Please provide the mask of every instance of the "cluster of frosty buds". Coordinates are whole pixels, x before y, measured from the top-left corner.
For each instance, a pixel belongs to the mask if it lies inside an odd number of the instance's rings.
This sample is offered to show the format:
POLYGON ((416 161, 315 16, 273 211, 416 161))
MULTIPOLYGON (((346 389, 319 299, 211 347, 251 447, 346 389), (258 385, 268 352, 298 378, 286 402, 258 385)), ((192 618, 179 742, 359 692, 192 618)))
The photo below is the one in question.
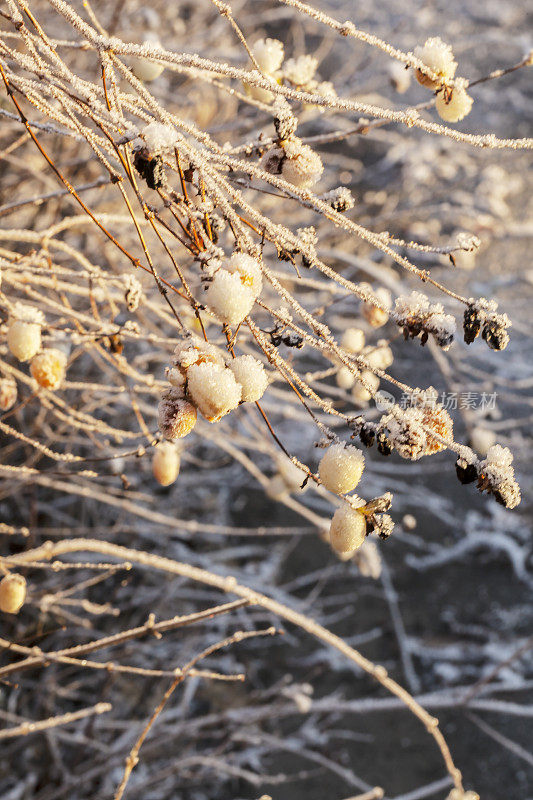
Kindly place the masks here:
POLYGON ((0 378, 0 411, 4 412, 7 411, 13 407, 17 399, 17 385, 15 379, 10 376, 7 376, 0 378))
POLYGON ((329 446, 321 458, 318 470, 320 479, 325 488, 336 494, 345 494, 355 489, 361 478, 364 468, 365 459, 363 453, 354 446, 341 443, 337 443, 329 446))
POLYGON ((505 349, 509 342, 509 335, 506 329, 511 326, 511 322, 507 314, 497 314, 497 304, 494 300, 478 299, 470 298, 465 312, 463 325, 465 342, 470 345, 482 331, 482 337, 490 348, 497 351, 505 349))
POLYGON ((180 457, 178 449, 174 442, 170 441, 164 441, 158 443, 155 447, 152 462, 152 467, 153 475, 160 485, 164 486, 168 486, 175 482, 180 470, 180 457))
POLYGON ((514 477, 513 456, 509 449, 496 444, 489 447, 485 459, 479 462, 470 448, 463 447, 455 465, 458 479, 463 484, 468 484, 477 481, 477 487, 481 492, 486 491, 494 496, 497 501, 507 508, 511 509, 517 506, 521 500, 520 488, 514 477))
POLYGON ((412 405, 404 410, 395 404, 388 414, 383 415, 377 424, 376 429, 378 449, 383 455, 388 455, 394 448, 401 457, 410 460, 417 460, 426 455, 431 455, 446 448, 432 433, 443 439, 448 440, 453 439, 453 422, 449 414, 437 401, 437 392, 430 386, 426 391, 419 391, 413 394, 411 398, 412 405))
POLYGON ((392 300, 390 291, 384 287, 380 287, 375 290, 367 283, 360 283, 359 288, 362 292, 372 295, 376 303, 369 302, 363 302, 362 309, 362 313, 367 322, 373 327, 377 328, 383 326, 388 322, 390 309, 392 304, 392 300))
POLYGON ((64 380, 67 360, 67 356, 63 351, 56 348, 48 348, 34 356, 30 364, 30 371, 35 381, 43 388, 53 390, 59 388, 64 380))
POLYGON ((44 316, 39 309, 17 302, 14 306, 8 320, 7 341, 10 352, 21 362, 29 361, 41 350, 41 329, 44 322, 44 316))
POLYGON ((394 311, 397 324, 402 325, 405 338, 414 338, 420 335, 422 346, 426 343, 431 334, 442 349, 447 350, 452 343, 456 329, 455 319, 450 315, 444 313, 443 306, 439 303, 432 304, 424 294, 413 290, 409 295, 402 295, 396 299, 394 311))
POLYGON ((438 37, 426 39, 425 45, 415 47, 414 55, 433 72, 437 75, 437 79, 432 78, 421 70, 417 69, 415 74, 419 83, 431 89, 436 91, 436 109, 441 118, 448 122, 458 122, 470 113, 473 101, 466 91, 468 84, 464 79, 459 78, 453 81, 457 66, 453 56, 452 48, 438 37))
POLYGON ((277 322, 273 330, 269 331, 270 340, 275 347, 279 347, 282 343, 287 347, 300 349, 304 346, 304 341, 301 335, 296 332, 291 330, 287 330, 286 326, 282 322, 277 322))
POLYGON ((288 138, 280 141, 264 153, 260 164, 268 173, 281 176, 285 180, 298 188, 307 188, 317 183, 321 176, 324 168, 320 156, 316 153, 298 137, 292 135, 288 138))
POLYGON ((21 610, 26 598, 26 580, 22 575, 14 573, 9 573, 4 576, 0 582, 0 611, 5 613, 16 614, 21 610))
POLYGON ((355 206, 355 200, 350 190, 346 187, 340 186, 325 193, 320 196, 321 200, 331 206, 331 208, 340 213, 347 211, 355 206))
POLYGON ((239 325, 250 312, 262 289, 262 282, 261 267, 258 261, 250 255, 236 251, 226 262, 224 266, 220 264, 206 281, 206 303, 210 310, 224 323, 230 325, 239 325))
POLYGON ((226 364, 219 349, 195 337, 184 341, 176 347, 173 367, 166 372, 171 386, 164 394, 159 405, 159 427, 164 436, 169 439, 183 438, 195 426, 197 409, 209 422, 216 422, 243 402, 255 402, 261 398, 268 384, 268 377, 261 362, 249 355, 239 356, 226 364))
POLYGON ((138 279, 134 275, 127 273, 122 276, 125 285, 124 293, 124 297, 127 307, 130 312, 136 311, 142 300, 142 286, 138 279))
POLYGON ((157 189, 163 187, 165 177, 163 163, 160 155, 151 153, 146 147, 139 147, 133 151, 133 164, 139 175, 143 178, 150 189, 157 189))

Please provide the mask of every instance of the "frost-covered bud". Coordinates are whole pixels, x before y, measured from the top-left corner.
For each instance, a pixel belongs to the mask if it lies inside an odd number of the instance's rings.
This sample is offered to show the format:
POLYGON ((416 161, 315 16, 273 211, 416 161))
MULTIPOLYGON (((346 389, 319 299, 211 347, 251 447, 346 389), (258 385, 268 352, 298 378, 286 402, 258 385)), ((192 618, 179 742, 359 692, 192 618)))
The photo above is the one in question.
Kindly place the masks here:
POLYGON ((347 187, 341 186, 321 195, 321 200, 327 203, 336 211, 341 213, 347 211, 355 206, 355 200, 350 190, 347 187))
POLYGON ((280 68, 284 57, 284 47, 282 42, 278 40, 270 38, 261 38, 254 43, 251 48, 252 52, 257 63, 262 71, 268 74, 273 74, 280 68))
POLYGON ((472 431, 470 439, 470 443, 472 448, 483 456, 486 456, 489 449, 491 447, 495 444, 496 438, 495 432, 489 429, 479 427, 475 427, 472 431))
POLYGON ((158 419, 159 429, 165 438, 171 440, 182 438, 189 434, 195 426, 197 419, 197 415, 196 408, 184 398, 181 390, 176 388, 172 387, 163 394, 158 406, 158 419))
POLYGON ((365 345, 365 335, 364 331, 358 328, 349 328, 344 331, 341 341, 341 345, 344 349, 353 354, 359 354, 363 349, 365 345))
POLYGON ((4 412, 13 407, 17 399, 17 385, 15 379, 10 376, 0 377, 0 411, 4 412))
POLYGON ((332 549, 339 554, 352 553, 362 545, 365 540, 366 534, 366 519, 364 515, 347 504, 343 504, 335 513, 332 519, 329 532, 330 542, 332 549))
POLYGON ((210 422, 216 422, 239 405, 242 394, 242 387, 237 383, 231 370, 212 363, 205 362, 191 365, 187 372, 187 388, 190 398, 204 417, 210 422))
POLYGON ((255 301, 252 290, 243 284, 238 274, 233 274, 224 269, 219 269, 206 289, 206 304, 215 315, 223 322, 229 325, 239 325, 251 311, 255 301))
POLYGON ((169 441, 157 443, 152 461, 152 468, 153 474, 158 483, 163 486, 168 486, 174 483, 179 473, 180 467, 180 458, 178 450, 175 444, 169 441))
POLYGON ((356 382, 352 390, 352 396, 358 405, 365 405, 372 397, 374 393, 378 390, 380 381, 379 377, 369 370, 363 370, 360 375, 360 379, 356 379, 356 382))
POLYGON ((250 289, 255 300, 259 296, 262 290, 262 275, 260 263, 254 258, 248 254, 236 251, 231 256, 227 263, 226 267, 227 271, 233 274, 238 274, 243 285, 250 289))
POLYGON ((279 139, 283 140, 288 138, 295 133, 298 121, 292 112, 290 105, 284 97, 277 97, 273 105, 274 125, 279 139))
POLYGON ((254 402, 259 400, 263 396, 268 384, 268 377, 266 372, 262 363, 251 355, 241 355, 234 359, 229 363, 229 367, 233 373, 237 382, 242 386, 242 401, 247 402, 254 402))
POLYGON ((151 154, 159 154, 165 151, 169 151, 173 150, 177 143, 178 139, 178 131, 171 125, 164 124, 154 120, 145 126, 142 130, 142 136, 151 154))
POLYGON ((363 453, 355 446, 338 443, 330 446, 323 455, 320 461, 318 470, 321 481, 325 488, 337 494, 345 494, 353 490, 358 484, 363 473, 365 460, 363 453))
POLYGON ((480 463, 478 474, 478 488, 482 491, 486 490, 493 495, 499 503, 510 509, 516 507, 521 501, 521 495, 520 488, 514 477, 513 456, 509 449, 496 444, 489 448, 486 459, 480 463))
POLYGON ((465 118, 471 111, 473 104, 473 100, 466 90, 467 83, 463 80, 457 79, 452 88, 445 87, 437 94, 436 101, 436 109, 440 117, 447 122, 455 123, 465 118))
POLYGON ((354 386, 355 381, 355 377, 351 370, 347 366, 343 366, 336 372, 336 382, 340 389, 349 390, 354 386))
POLYGON ((284 77, 294 86, 298 88, 304 88, 308 86, 313 79, 318 66, 318 59, 310 55, 302 55, 296 58, 291 58, 286 61, 284 66, 283 73, 284 77))
POLYGON ((389 317, 388 310, 392 304, 390 292, 383 287, 380 287, 373 292, 376 299, 383 308, 380 308, 370 303, 363 303, 362 310, 363 316, 372 327, 376 328, 384 326, 388 321, 389 317))
POLYGON ((194 364, 207 362, 224 366, 225 363, 221 353, 216 347, 196 336, 192 336, 182 340, 175 348, 173 362, 183 375, 186 375, 188 368, 194 364))
POLYGON ((369 346, 362 354, 363 357, 370 366, 377 369, 385 370, 392 365, 394 358, 391 348, 381 339, 376 346, 369 346))
POLYGON ((398 93, 405 93, 409 87, 411 82, 411 71, 403 64, 399 62, 392 62, 389 67, 389 76, 391 84, 398 93))
POLYGON ((450 80, 454 77, 457 67, 457 62, 454 61, 452 48, 438 37, 433 37, 426 40, 424 46, 417 46, 414 51, 414 55, 428 67, 433 72, 439 76, 439 80, 435 81, 421 71, 417 69, 415 73, 419 83, 431 89, 436 89, 440 85, 450 80))
POLYGON ((134 275, 127 273, 122 276, 125 288, 124 291, 124 298, 129 311, 134 312, 139 306, 142 299, 142 286, 138 279, 134 275))
MULTIPOLYGON (((158 78, 164 70, 164 66, 158 62, 150 60, 141 56, 132 58, 130 63, 133 74, 140 80, 144 82, 150 82, 158 78)), ((147 53, 153 48, 160 48, 161 44, 158 38, 155 34, 150 32, 144 37, 143 45, 147 53)))
POLYGON ((413 291, 408 295, 402 295, 396 299, 394 310, 397 324, 402 325, 405 339, 421 336, 421 344, 424 345, 431 334, 442 349, 447 350, 453 341, 456 329, 455 317, 444 313, 443 304, 437 303, 432 304, 427 296, 420 292, 413 291))
POLYGON ((21 574, 9 573, 3 577, 0 583, 0 611, 5 613, 16 614, 21 610, 26 598, 26 580, 21 574))
POLYGON ((44 317, 41 311, 33 307, 24 305, 20 303, 16 303, 12 313, 10 314, 8 322, 7 341, 10 352, 20 361, 24 362, 29 360, 41 349, 41 328, 44 322, 44 317))
POLYGON ((307 188, 318 182, 322 174, 324 168, 320 156, 316 153, 307 145, 303 144, 298 137, 293 136, 290 139, 283 141, 282 146, 284 157, 281 163, 281 176, 288 182, 299 188, 307 188))
POLYGON ((41 387, 53 390, 58 388, 64 380, 66 367, 67 357, 63 351, 55 348, 49 348, 35 355, 30 364, 30 370, 33 378, 41 387))

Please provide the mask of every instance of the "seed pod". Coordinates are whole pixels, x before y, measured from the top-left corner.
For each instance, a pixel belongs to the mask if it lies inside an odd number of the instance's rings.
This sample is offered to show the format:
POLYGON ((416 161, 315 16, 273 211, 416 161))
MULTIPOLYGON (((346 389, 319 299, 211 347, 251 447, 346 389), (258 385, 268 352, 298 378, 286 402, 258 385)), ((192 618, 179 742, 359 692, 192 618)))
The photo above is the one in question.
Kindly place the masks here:
POLYGON ((64 352, 55 348, 49 348, 36 355, 32 360, 30 365, 30 369, 32 376, 41 387, 52 390, 57 389, 64 380, 67 358, 64 352))
POLYGON ((13 407, 17 399, 17 385, 15 380, 10 376, 0 378, 0 410, 4 412, 13 407))
POLYGON ((158 414, 159 428, 161 432, 166 439, 173 440, 182 438, 188 435, 193 429, 197 420, 197 412, 195 407, 182 396, 181 390, 172 388, 167 391, 160 401, 158 408, 158 414))
POLYGON ((374 426, 370 423, 364 422, 359 432, 359 436, 361 441, 365 446, 370 447, 374 444, 376 434, 374 426))
POLYGON ((9 350, 18 360, 23 362, 28 361, 41 349, 41 327, 43 319, 41 312, 29 306, 25 306, 17 304, 14 310, 13 316, 9 318, 8 325, 7 339, 9 350))
POLYGON ((337 494, 344 494, 354 489, 360 481, 364 468, 364 454, 354 446, 340 443, 331 445, 325 452, 319 463, 319 474, 322 484, 329 490, 337 494))
POLYGON ((332 519, 330 527, 330 543, 333 550, 340 554, 344 554, 353 552, 361 546, 365 540, 366 534, 366 519, 364 515, 347 504, 343 504, 335 513, 332 519))
POLYGON ((380 430, 377 434, 377 447, 378 451, 381 455, 386 456, 391 455, 393 447, 391 442, 384 430, 380 430))
POLYGON ((506 348, 509 342, 510 337, 506 330, 497 319, 487 321, 483 328, 482 337, 490 348, 496 351, 500 351, 506 348))
POLYGON ((175 445, 171 441, 161 442, 156 446, 152 462, 152 468, 155 479, 163 486, 167 486, 173 483, 176 479, 179 473, 180 465, 180 459, 178 451, 175 445))
POLYGON ((22 575, 14 573, 9 573, 3 577, 0 583, 0 611, 12 614, 17 614, 25 602, 26 594, 26 580, 22 575))
POLYGON ((475 481, 478 477, 478 473, 475 464, 469 463, 465 459, 460 457, 456 462, 455 466, 458 479, 461 483, 466 485, 475 481))
POLYGON ((481 321, 477 309, 469 305, 466 309, 464 313, 463 327, 464 333, 464 340, 467 344, 471 344, 479 334, 481 327, 481 321))

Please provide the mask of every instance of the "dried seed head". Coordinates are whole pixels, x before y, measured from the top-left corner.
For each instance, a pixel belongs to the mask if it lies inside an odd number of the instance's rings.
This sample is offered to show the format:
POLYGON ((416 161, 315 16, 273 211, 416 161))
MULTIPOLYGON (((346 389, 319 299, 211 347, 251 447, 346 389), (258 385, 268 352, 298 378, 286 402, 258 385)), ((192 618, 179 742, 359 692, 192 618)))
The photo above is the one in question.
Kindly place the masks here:
POLYGON ((12 614, 17 614, 22 607, 25 601, 27 584, 25 579, 22 575, 14 573, 9 573, 3 577, 0 583, 0 611, 12 614))
POLYGON ((468 94, 466 90, 466 82, 458 78, 452 88, 445 87, 437 94, 436 101, 436 109, 440 117, 447 122, 454 123, 460 121, 470 113, 473 105, 473 100, 468 94))
POLYGON ((232 371, 225 367, 206 362, 192 365, 187 372, 187 389, 192 402, 209 422, 216 422, 239 405, 242 394, 242 388, 236 381, 232 371))
POLYGON ((251 355, 242 355, 234 359, 229 363, 229 367, 233 373, 237 382, 242 386, 242 401, 247 402, 254 402, 259 400, 263 396, 268 384, 268 377, 262 363, 251 355))
POLYGON ((42 314, 38 309, 18 303, 16 303, 12 313, 9 318, 8 323, 7 339, 9 349, 14 356, 20 361, 28 361, 41 349, 41 327, 44 322, 44 318, 42 314))
POLYGON ((158 410, 158 417, 159 429, 165 438, 171 440, 179 439, 188 435, 193 429, 197 420, 197 412, 195 407, 183 397, 182 390, 175 388, 171 388, 165 392, 159 403, 158 410))
POLYGON ((44 350, 33 357, 30 366, 30 370, 33 378, 41 387, 52 390, 57 389, 64 381, 67 358, 66 354, 61 350, 54 348, 50 348, 44 350))
POLYGON ((365 446, 370 447, 374 444, 376 433, 375 424, 368 422, 364 422, 361 426, 359 433, 360 440, 365 446))
POLYGON ((490 348, 496 351, 500 351, 506 348, 510 340, 510 338, 505 326, 498 317, 503 315, 497 315, 497 316, 485 324, 482 331, 482 337, 487 343, 490 348))
POLYGON ((318 470, 322 484, 329 490, 337 494, 344 494, 353 490, 360 481, 364 468, 365 459, 363 453, 355 446, 338 443, 330 446, 324 453, 320 461, 318 470))
POLYGON ((0 411, 7 411, 14 406, 17 399, 17 385, 15 379, 10 376, 0 378, 0 411))
POLYGON ((423 46, 417 46, 414 51, 414 55, 427 66, 430 70, 438 75, 440 79, 439 81, 432 80, 429 76, 425 75, 421 70, 416 70, 415 74, 417 79, 420 84, 432 89, 436 89, 440 85, 453 78, 458 65, 454 60, 451 46, 445 43, 438 37, 433 37, 427 39, 423 46))
POLYGON ((330 542, 332 549, 339 554, 343 554, 352 553, 362 545, 365 540, 366 534, 366 519, 364 515, 347 504, 343 504, 335 513, 332 519, 329 532, 330 542))
POLYGON ((152 469, 155 479, 163 486, 167 486, 173 483, 176 479, 179 473, 180 465, 180 458, 178 450, 175 444, 169 441, 157 443, 152 461, 152 469))
POLYGON ((173 363, 185 377, 188 368, 194 364, 205 363, 211 363, 223 366, 225 363, 221 353, 216 347, 196 336, 192 336, 182 340, 175 348, 173 363))

